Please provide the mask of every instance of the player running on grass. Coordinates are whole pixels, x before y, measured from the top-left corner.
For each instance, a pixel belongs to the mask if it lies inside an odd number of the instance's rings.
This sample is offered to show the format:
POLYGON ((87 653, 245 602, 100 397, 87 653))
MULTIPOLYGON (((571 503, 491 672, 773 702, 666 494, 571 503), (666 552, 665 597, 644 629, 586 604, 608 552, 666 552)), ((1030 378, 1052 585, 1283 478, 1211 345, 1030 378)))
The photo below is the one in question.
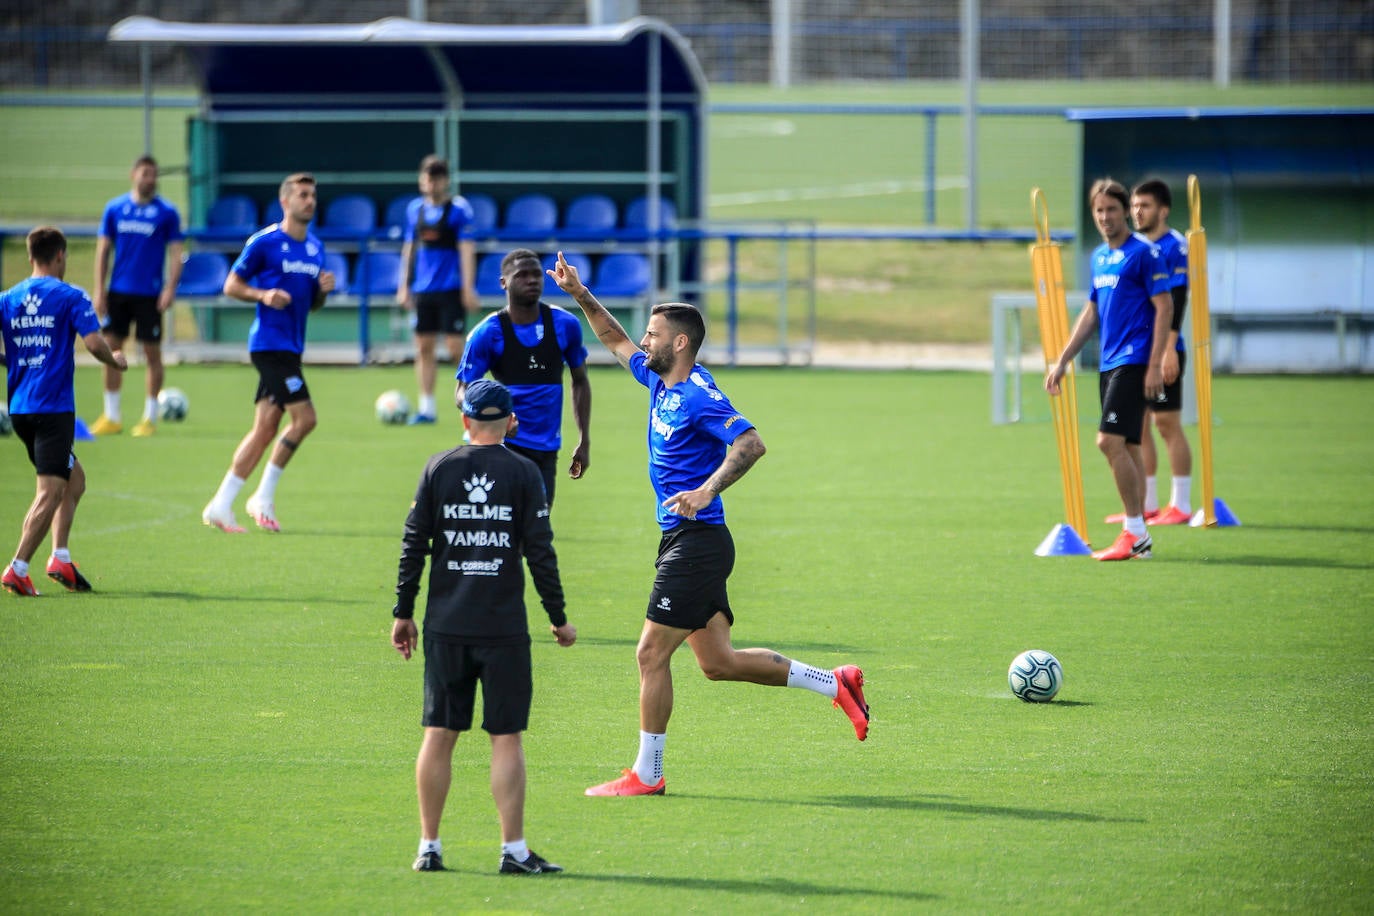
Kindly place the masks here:
POLYGON ((233 514, 233 502, 271 443, 284 417, 290 418, 286 429, 276 443, 256 491, 247 500, 246 509, 258 527, 271 532, 280 531, 274 504, 276 487, 284 469, 304 439, 316 426, 316 414, 301 370, 308 314, 324 305, 326 295, 334 289, 335 276, 323 268, 324 250, 318 238, 308 231, 317 207, 316 180, 306 172, 290 175, 280 184, 279 197, 283 212, 282 219, 253 235, 232 267, 224 286, 226 296, 257 304, 256 316, 249 333, 250 358, 259 375, 253 425, 236 449, 225 477, 202 513, 203 523, 228 533, 243 533, 233 514))
POLYGON ((67 544, 77 505, 86 488, 86 473, 72 451, 75 426, 73 339, 80 337, 87 350, 105 365, 122 372, 128 367, 124 354, 111 350, 101 332, 92 301, 82 290, 63 282, 67 261, 67 242, 62 232, 54 227, 37 227, 27 236, 27 251, 33 270, 31 276, 0 295, 0 352, 5 356, 9 410, 15 433, 24 444, 36 472, 36 495, 23 521, 20 540, 13 559, 0 576, 0 586, 18 596, 38 597, 29 573, 29 561, 51 528, 53 553, 46 568, 47 576, 72 591, 89 591, 91 587, 71 559, 67 544))
POLYGON ((734 619, 727 593, 727 582, 736 554, 719 493, 742 477, 766 451, 756 428, 735 409, 696 358, 706 333, 703 318, 694 306, 677 303, 655 305, 640 346, 634 344, 614 317, 598 302, 560 252, 556 268, 548 273, 582 308, 594 333, 649 392, 649 469, 662 535, 656 562, 657 572, 637 650, 640 678, 640 745, 635 764, 618 778, 586 789, 589 796, 658 795, 664 793, 663 752, 673 700, 670 660, 676 649, 686 641, 707 679, 804 688, 831 698, 848 715, 860 742, 868 736, 869 711, 862 692, 863 673, 851 664, 829 671, 788 659, 769 648, 734 649, 729 635, 734 619))

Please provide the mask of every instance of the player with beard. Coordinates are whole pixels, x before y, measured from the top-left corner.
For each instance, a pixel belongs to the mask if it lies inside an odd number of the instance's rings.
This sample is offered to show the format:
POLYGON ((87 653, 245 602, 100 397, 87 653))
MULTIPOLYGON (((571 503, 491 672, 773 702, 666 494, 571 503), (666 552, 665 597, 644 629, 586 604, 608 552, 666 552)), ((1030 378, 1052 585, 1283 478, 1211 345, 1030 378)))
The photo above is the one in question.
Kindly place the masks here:
POLYGON ((705 322, 696 307, 678 302, 655 305, 639 347, 634 344, 614 317, 599 303, 560 253, 552 277, 580 306, 599 339, 649 392, 649 473, 657 504, 657 519, 662 532, 656 564, 657 571, 636 653, 640 676, 640 745, 635 764, 618 778, 586 789, 587 796, 664 795, 663 751, 674 702, 670 658, 685 641, 707 679, 806 689, 830 698, 846 713, 860 742, 867 737, 870 713, 862 692, 863 672, 851 664, 830 671, 794 661, 768 648, 734 649, 730 634, 734 619, 726 587, 735 559, 735 546, 726 524, 721 492, 741 478, 766 451, 755 426, 737 411, 696 357, 705 337, 705 322))

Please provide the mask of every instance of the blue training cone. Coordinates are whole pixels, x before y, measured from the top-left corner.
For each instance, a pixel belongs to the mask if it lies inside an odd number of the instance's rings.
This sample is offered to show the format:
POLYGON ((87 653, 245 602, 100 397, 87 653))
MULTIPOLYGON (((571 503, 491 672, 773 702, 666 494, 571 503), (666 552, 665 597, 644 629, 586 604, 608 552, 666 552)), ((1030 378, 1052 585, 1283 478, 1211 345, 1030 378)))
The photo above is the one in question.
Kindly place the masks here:
POLYGON ((74 440, 79 441, 93 441, 97 438, 89 429, 85 423, 81 418, 77 417, 74 423, 74 440))
MULTIPOLYGON (((1214 511, 1217 527, 1226 527, 1241 526, 1241 522, 1220 498, 1214 498, 1214 511)), ((1205 519, 1203 510, 1199 508, 1190 521, 1190 527, 1205 527, 1205 519)))
POLYGON ((1035 550, 1035 555, 1040 557, 1055 556, 1070 556, 1091 555, 1091 548, 1070 525, 1062 523, 1055 526, 1035 550))

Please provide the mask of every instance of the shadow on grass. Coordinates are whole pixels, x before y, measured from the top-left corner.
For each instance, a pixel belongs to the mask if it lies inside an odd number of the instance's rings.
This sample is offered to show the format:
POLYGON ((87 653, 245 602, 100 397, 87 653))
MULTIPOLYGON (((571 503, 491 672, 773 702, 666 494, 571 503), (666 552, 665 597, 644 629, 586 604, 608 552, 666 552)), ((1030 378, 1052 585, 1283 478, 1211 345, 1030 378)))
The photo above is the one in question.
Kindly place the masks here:
POLYGON ((1264 568, 1293 568, 1346 569, 1360 571, 1374 570, 1374 562, 1356 562, 1335 557, 1300 557, 1248 555, 1244 556, 1200 558, 1169 558, 1167 562, 1182 565, 1212 566, 1221 565, 1234 565, 1264 568))
MULTIPOLYGON (((958 801, 949 796, 907 796, 847 795, 781 802, 775 798, 754 798, 711 796, 714 800, 752 802, 774 806, 780 804, 861 809, 880 809, 919 812, 934 812, 982 817, 994 817, 1028 821, 1096 823, 1146 823, 1142 818, 1111 817, 1089 813, 980 804, 958 801)), ((692 797, 675 792, 677 798, 692 797)))
POLYGON ((553 878, 556 882, 581 881, 614 884, 640 884, 655 888, 670 887, 688 891, 717 892, 722 891, 747 894, 783 895, 790 897, 816 897, 882 899, 906 901, 940 900, 937 895, 922 892, 885 890, 869 887, 855 888, 827 885, 784 878, 766 878, 757 880, 725 879, 714 877, 689 878, 665 876, 570 873, 565 872, 553 878))
POLYGON ((361 606, 372 604, 366 599, 327 598, 316 596, 305 598, 300 597, 280 598, 265 598, 259 595, 214 594, 157 590, 145 591, 100 589, 99 594, 105 597, 113 597, 144 599, 157 601, 164 600, 205 603, 247 602, 262 606, 277 604, 290 608, 313 605, 361 606))

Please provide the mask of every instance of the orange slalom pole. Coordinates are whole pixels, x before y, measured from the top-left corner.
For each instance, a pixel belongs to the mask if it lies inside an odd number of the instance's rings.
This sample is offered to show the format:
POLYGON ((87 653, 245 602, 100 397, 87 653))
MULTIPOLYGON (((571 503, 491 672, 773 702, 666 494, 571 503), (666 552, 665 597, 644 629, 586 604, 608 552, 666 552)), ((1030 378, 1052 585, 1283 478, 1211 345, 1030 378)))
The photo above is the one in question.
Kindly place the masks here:
POLYGON ((1207 527, 1215 527, 1217 523, 1213 480, 1211 332, 1207 263, 1207 239, 1201 220, 1201 197, 1200 184, 1196 175, 1188 175, 1187 186, 1191 223, 1186 236, 1188 244, 1188 284, 1194 352, 1193 363, 1198 416, 1202 502, 1202 524, 1207 527))

